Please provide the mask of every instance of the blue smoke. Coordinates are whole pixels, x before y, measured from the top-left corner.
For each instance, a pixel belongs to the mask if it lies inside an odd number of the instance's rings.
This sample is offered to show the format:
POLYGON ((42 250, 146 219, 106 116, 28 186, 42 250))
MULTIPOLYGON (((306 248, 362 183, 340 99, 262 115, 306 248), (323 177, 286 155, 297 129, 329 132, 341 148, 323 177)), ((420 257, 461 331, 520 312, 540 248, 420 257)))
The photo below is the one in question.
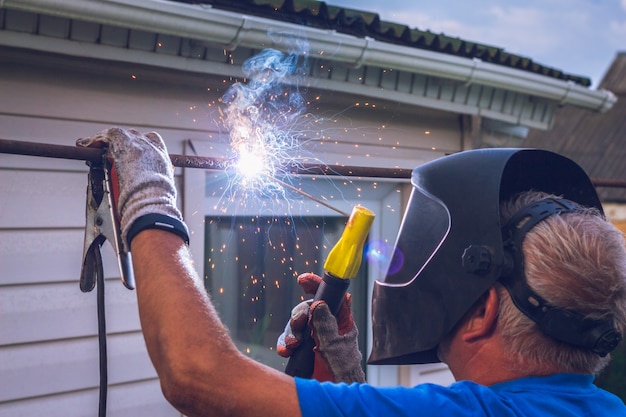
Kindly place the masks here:
MULTIPOLYGON (((298 120, 306 109, 307 103, 299 87, 300 81, 307 72, 308 51, 306 43, 298 39, 286 38, 295 47, 287 53, 274 49, 266 49, 245 61, 242 68, 245 77, 244 81, 233 84, 222 97, 222 101, 226 106, 224 121, 229 132, 234 160, 253 159, 257 162, 253 165, 258 172, 244 172, 243 177, 248 181, 247 185, 258 186, 264 175, 272 176, 281 172, 281 166, 285 166, 292 161, 299 146, 298 135, 298 120)), ((236 169, 250 169, 251 163, 239 163, 236 169)))

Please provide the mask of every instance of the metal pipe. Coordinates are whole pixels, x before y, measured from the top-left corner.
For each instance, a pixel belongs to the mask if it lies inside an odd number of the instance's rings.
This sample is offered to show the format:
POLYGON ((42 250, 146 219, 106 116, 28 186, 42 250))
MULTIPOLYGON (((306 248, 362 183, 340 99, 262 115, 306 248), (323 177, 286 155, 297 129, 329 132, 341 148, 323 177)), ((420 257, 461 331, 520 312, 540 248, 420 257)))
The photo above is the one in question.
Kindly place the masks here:
POLYGON ((626 180, 611 179, 605 178, 591 178, 592 183, 595 187, 618 188, 626 188, 626 180))
MULTIPOLYGON (((101 149, 21 141, 0 139, 0 153, 77 160, 96 161, 102 158, 103 153, 101 149)), ((322 175, 371 178, 411 179, 412 169, 370 167, 316 164, 305 163, 301 164, 289 163, 284 171, 291 174, 304 175, 322 175)), ((203 156, 191 156, 176 154, 169 154, 174 166, 184 168, 195 168, 211 170, 226 170, 228 161, 226 159, 203 156)), ((591 180, 595 187, 618 188, 626 188, 626 180, 599 178, 592 178, 591 180)))
MULTIPOLYGON (((93 161, 101 160, 103 154, 103 149, 49 144, 43 143, 0 139, 0 153, 76 160, 93 161)), ((284 169, 286 173, 302 175, 324 175, 358 177, 404 179, 410 179, 412 169, 365 167, 338 165, 331 166, 323 164, 299 163, 288 163, 284 169)), ((170 158, 174 166, 184 168, 197 168, 211 170, 225 170, 228 166, 228 159, 200 156, 192 156, 176 154, 170 154, 170 158)))

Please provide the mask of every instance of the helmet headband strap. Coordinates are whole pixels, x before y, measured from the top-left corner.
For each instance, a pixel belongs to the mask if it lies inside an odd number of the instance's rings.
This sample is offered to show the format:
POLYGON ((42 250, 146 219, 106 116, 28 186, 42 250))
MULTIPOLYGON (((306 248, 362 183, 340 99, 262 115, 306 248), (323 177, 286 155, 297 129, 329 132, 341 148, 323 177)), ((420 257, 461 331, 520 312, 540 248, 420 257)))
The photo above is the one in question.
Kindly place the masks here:
POLYGON ((501 277, 500 281, 507 290, 517 308, 536 323, 543 333, 565 343, 592 351, 602 357, 613 351, 623 337, 614 327, 611 319, 590 319, 577 312, 552 305, 530 288, 525 278, 522 244, 527 233, 540 222, 555 214, 570 213, 580 211, 582 207, 571 201, 560 198, 546 198, 528 205, 516 213, 502 229, 504 248, 512 257, 513 264, 511 269, 501 277))

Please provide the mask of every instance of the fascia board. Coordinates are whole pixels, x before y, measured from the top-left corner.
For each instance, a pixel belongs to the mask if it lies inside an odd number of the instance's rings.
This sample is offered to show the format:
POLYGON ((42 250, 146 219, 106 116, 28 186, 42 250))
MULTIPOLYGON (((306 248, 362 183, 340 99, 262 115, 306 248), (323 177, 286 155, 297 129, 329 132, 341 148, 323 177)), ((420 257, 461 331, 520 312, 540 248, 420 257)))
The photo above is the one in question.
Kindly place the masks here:
POLYGON ((3 7, 76 19, 185 37, 220 46, 232 51, 239 46, 260 49, 270 47, 285 49, 283 45, 268 33, 268 28, 279 32, 284 31, 307 39, 310 45, 310 55, 358 67, 363 65, 380 67, 436 76, 464 82, 509 90, 555 101, 562 105, 574 105, 600 112, 607 112, 616 101, 615 94, 606 90, 592 90, 574 83, 472 59, 381 42, 370 38, 360 38, 331 31, 297 25, 284 22, 188 4, 153 0, 4 0, 3 7))

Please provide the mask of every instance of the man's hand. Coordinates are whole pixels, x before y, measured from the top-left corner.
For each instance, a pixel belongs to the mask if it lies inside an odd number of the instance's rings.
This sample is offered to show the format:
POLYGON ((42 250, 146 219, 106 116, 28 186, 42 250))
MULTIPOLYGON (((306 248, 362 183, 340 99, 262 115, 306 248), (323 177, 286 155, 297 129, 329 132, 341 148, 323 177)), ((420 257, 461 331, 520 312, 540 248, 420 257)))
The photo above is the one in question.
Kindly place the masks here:
POLYGON ((143 134, 135 130, 128 130, 120 128, 110 128, 90 137, 77 140, 76 145, 86 147, 107 147, 107 156, 114 164, 114 172, 117 176, 117 182, 119 186, 119 194, 116 204, 119 215, 123 242, 127 251, 130 249, 130 240, 140 231, 147 227, 142 227, 138 222, 139 230, 133 227, 137 220, 147 215, 151 215, 153 224, 157 219, 165 219, 166 224, 171 219, 174 234, 180 228, 183 239, 186 228, 182 222, 182 216, 176 205, 176 190, 174 181, 173 168, 165 145, 160 135, 154 132, 143 134))
MULTIPOLYGON (((324 301, 305 301, 297 305, 291 312, 291 317, 277 343, 277 353, 283 357, 290 357, 303 341, 305 332, 310 332, 315 342, 315 357, 313 378, 322 381, 347 382, 364 382, 365 380, 361 364, 362 355, 358 348, 358 332, 351 311, 351 295, 347 293, 336 317, 332 315, 328 306, 324 301)), ((298 282, 308 294, 314 295, 322 278, 312 273, 306 273, 298 276, 298 282)))
POLYGON ((262 416, 291 417, 300 415, 298 400, 294 379, 283 373, 254 361, 240 352, 230 338, 227 330, 222 324, 205 288, 203 280, 196 271, 188 249, 184 242, 172 233, 180 235, 171 225, 185 226, 176 205, 176 192, 171 162, 161 137, 155 133, 142 134, 137 131, 111 128, 92 137, 76 141, 78 146, 108 146, 107 155, 115 164, 120 190, 117 208, 120 213, 125 243, 129 245, 135 229, 137 235, 133 241, 133 265, 137 286, 138 307, 142 330, 148 352, 157 372, 164 395, 170 403, 186 416, 220 416, 257 417, 262 416), (164 219, 165 227, 161 220, 154 224, 154 218, 164 219))

